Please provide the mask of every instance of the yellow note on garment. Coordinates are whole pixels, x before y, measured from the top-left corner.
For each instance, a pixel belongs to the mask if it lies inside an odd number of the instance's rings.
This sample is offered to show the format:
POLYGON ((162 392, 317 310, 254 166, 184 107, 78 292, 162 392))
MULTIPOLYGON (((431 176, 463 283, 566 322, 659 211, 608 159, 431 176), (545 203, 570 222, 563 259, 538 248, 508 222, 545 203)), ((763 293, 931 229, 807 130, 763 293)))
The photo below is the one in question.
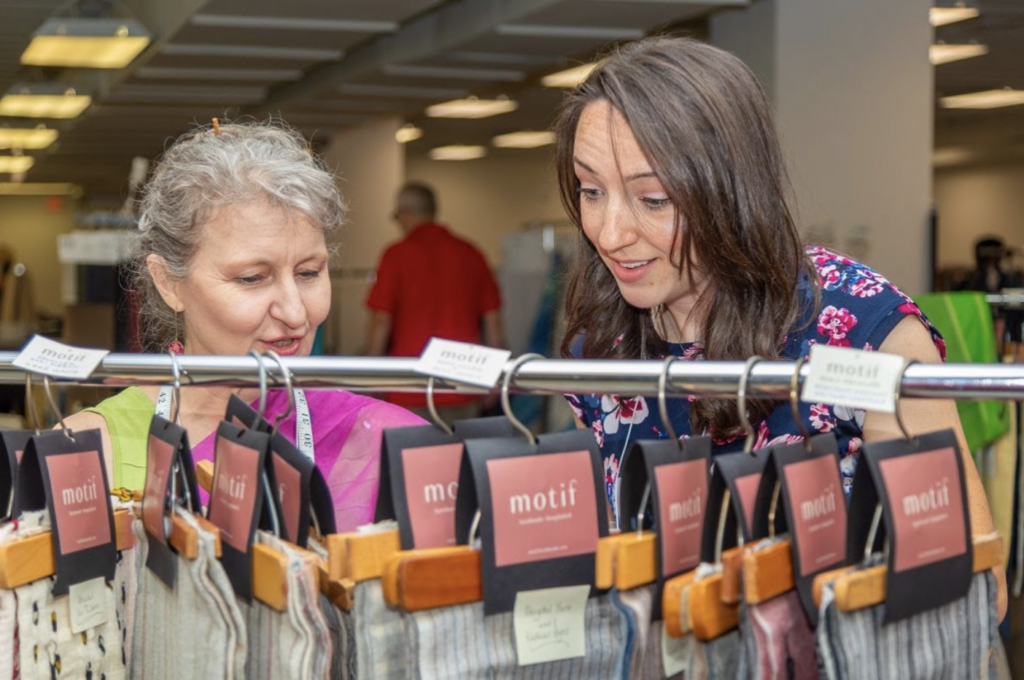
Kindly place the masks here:
POLYGON ((585 632, 585 610, 590 591, 589 585, 521 591, 517 595, 514 607, 514 627, 518 664, 523 666, 581 657, 586 655, 585 632))

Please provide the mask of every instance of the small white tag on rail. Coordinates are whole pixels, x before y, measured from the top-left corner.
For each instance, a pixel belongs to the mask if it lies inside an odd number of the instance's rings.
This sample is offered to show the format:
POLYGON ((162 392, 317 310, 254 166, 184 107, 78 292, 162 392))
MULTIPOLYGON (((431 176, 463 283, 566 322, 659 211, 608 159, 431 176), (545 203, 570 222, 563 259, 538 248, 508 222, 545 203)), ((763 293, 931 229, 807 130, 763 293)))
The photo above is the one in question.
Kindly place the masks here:
POLYGON ((416 372, 434 377, 484 387, 491 388, 496 386, 506 363, 511 355, 510 351, 472 344, 435 338, 430 340, 414 368, 416 372))
POLYGON ((810 354, 810 371, 802 389, 801 400, 814 403, 826 403, 867 410, 891 413, 895 411, 895 394, 905 361, 903 357, 896 355, 823 345, 813 345, 810 354))
POLYGON ((63 344, 35 334, 13 361, 13 365, 25 370, 58 378, 76 379, 81 380, 89 377, 107 354, 109 350, 80 348, 63 344))

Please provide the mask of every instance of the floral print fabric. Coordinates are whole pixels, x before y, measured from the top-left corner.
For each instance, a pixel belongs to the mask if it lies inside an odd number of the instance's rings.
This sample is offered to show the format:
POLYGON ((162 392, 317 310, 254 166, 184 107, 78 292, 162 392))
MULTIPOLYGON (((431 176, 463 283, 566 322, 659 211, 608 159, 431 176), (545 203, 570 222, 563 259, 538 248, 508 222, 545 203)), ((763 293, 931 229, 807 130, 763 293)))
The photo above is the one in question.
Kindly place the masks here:
MULTIPOLYGON (((804 251, 814 266, 821 292, 817 308, 813 308, 814 290, 807 275, 799 284, 806 311, 801 323, 783 341, 782 358, 790 360, 808 356, 812 345, 820 344, 875 351, 900 320, 909 315, 920 319, 930 332, 941 357, 945 355, 943 339, 913 301, 881 275, 868 267, 820 246, 807 246, 804 251)), ((568 403, 582 423, 592 430, 603 456, 607 496, 617 516, 618 477, 622 463, 631 443, 639 439, 664 438, 667 434, 659 416, 656 400, 632 396, 588 394, 567 395, 568 403)), ((861 443, 865 411, 827 404, 800 402, 800 416, 810 433, 835 433, 842 455, 841 466, 845 493, 850 493, 858 453, 861 443)), ((756 425, 755 448, 803 440, 788 403, 780 403, 768 418, 756 425)), ((690 424, 689 407, 694 398, 667 399, 669 415, 674 431, 682 438, 694 436, 690 424)), ((669 350, 682 360, 701 360, 704 353, 700 343, 669 343, 669 350)), ((741 450, 743 438, 714 439, 712 455, 741 450)), ((574 343, 573 356, 580 359, 582 339, 574 343)))

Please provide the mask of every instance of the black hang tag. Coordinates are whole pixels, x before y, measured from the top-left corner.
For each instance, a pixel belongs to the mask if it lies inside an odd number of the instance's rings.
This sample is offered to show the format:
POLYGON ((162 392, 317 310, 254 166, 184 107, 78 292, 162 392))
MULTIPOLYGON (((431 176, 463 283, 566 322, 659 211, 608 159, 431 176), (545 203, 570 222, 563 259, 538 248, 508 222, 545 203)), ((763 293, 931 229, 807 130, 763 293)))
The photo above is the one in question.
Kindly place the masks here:
POLYGON ((291 441, 279 432, 270 437, 269 462, 273 469, 273 480, 277 505, 280 509, 279 517, 281 538, 290 541, 303 548, 307 547, 311 517, 311 501, 313 472, 316 468, 315 463, 299 451, 291 441))
POLYGON ((0 463, 0 519, 6 519, 13 516, 13 501, 17 484, 17 479, 19 464, 25 448, 29 440, 35 433, 31 430, 6 430, 0 432, 0 454, 6 463, 0 463))
POLYGON ((679 443, 669 440, 642 440, 635 444, 620 475, 620 507, 623 517, 637 517, 648 480, 652 483, 650 500, 644 511, 644 528, 652 528, 657 534, 656 553, 657 586, 652 614, 655 620, 661 620, 661 597, 666 579, 697 567, 700 561, 701 543, 709 485, 709 463, 711 440, 705 437, 683 439, 679 443))
POLYGON ((810 438, 811 451, 803 442, 774 446, 760 483, 754 515, 755 538, 768 538, 774 504, 774 536, 789 533, 793 559, 793 570, 799 596, 812 625, 816 625, 818 613, 813 598, 813 579, 821 572, 842 566, 846 563, 847 547, 847 508, 839 464, 838 445, 834 434, 830 433, 810 438))
POLYGON ((737 546, 739 535, 745 543, 753 539, 752 520, 760 480, 770 449, 765 448, 749 453, 743 452, 716 456, 713 461, 702 535, 701 559, 705 562, 714 562, 716 557, 716 546, 726 489, 731 493, 731 509, 727 510, 722 545, 723 550, 737 546))
POLYGON ((541 436, 534 446, 523 438, 471 439, 466 442, 466 453, 472 473, 470 479, 460 478, 457 514, 464 516, 456 523, 468 525, 465 515, 476 514, 464 498, 464 489, 479 499, 483 589, 485 614, 512 611, 518 591, 594 583, 596 541, 607 534, 607 511, 604 503, 601 455, 590 432, 577 430, 541 436))
POLYGON ((175 473, 175 465, 182 465, 178 460, 178 451, 186 432, 180 427, 156 414, 152 419, 148 437, 146 475, 142 500, 142 523, 148 539, 148 551, 146 566, 171 589, 175 587, 177 564, 173 548, 169 545, 170 523, 176 500, 171 494, 172 478, 175 473))
POLYGON ((249 428, 255 428, 259 417, 258 412, 236 394, 232 394, 229 399, 225 412, 224 420, 238 427, 249 428))
POLYGON ((116 566, 116 535, 99 430, 74 431, 73 440, 60 431, 33 435, 24 451, 19 478, 19 495, 24 504, 23 510, 48 509, 52 522, 53 543, 56 577, 52 594, 59 596, 67 594, 70 586, 101 577, 108 581, 113 579, 116 566), (39 486, 44 494, 43 503, 39 503, 39 486), (36 487, 31 493, 28 486, 36 487))
POLYGON ((455 509, 460 468, 463 455, 463 442, 457 437, 449 435, 433 425, 388 429, 383 434, 383 448, 381 456, 381 487, 378 499, 375 521, 397 519, 401 548, 405 550, 444 547, 455 545, 455 509))
POLYGON ((209 501, 208 519, 220 529, 222 544, 221 560, 237 595, 249 603, 252 598, 252 568, 251 555, 254 536, 265 499, 264 484, 269 435, 221 421, 217 431, 213 485, 209 501))
POLYGON ((334 505, 329 486, 320 468, 314 465, 310 481, 310 496, 313 516, 316 521, 320 533, 324 536, 337 533, 336 518, 334 512, 334 505))
MULTIPOLYGON (((888 548, 888 568, 884 622, 889 623, 945 605, 966 596, 973 574, 973 551, 963 461, 956 437, 951 429, 918 436, 913 441, 899 440, 864 444, 861 450, 861 466, 869 470, 876 497, 881 498, 888 548)), ((862 503, 857 506, 859 523, 872 513, 863 513, 862 503)), ((859 473, 855 479, 854 497, 863 478, 859 473)))
POLYGON ((509 437, 521 436, 506 416, 492 416, 490 417, 476 418, 454 421, 452 427, 455 435, 462 440, 509 437))

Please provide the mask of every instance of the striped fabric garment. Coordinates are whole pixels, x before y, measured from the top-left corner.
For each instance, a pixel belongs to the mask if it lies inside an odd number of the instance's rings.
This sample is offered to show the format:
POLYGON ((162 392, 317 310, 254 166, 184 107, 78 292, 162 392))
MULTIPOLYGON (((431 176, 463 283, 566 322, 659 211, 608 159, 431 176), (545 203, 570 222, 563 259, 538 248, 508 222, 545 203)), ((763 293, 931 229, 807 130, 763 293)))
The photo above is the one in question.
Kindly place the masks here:
POLYGON ((352 616, 356 647, 356 680, 405 680, 409 675, 409 644, 404 616, 386 604, 380 579, 362 581, 356 585, 354 594, 355 606, 352 616))
POLYGON ((796 591, 790 591, 768 601, 750 606, 741 603, 740 622, 743 643, 751 680, 817 680, 819 676, 817 665, 814 634, 796 591))
MULTIPOLYGON (((692 644, 692 650, 685 673, 686 680, 731 680, 748 677, 748 669, 739 628, 706 643, 694 638, 692 644)), ((690 615, 690 586, 681 590, 679 616, 681 627, 688 636, 693 636, 689 627, 690 615)), ((698 566, 695 581, 699 581, 721 571, 721 564, 702 563, 698 566)))
POLYGON ((204 678, 211 680, 240 680, 244 678, 245 646, 244 622, 229 586, 230 599, 225 599, 222 591, 206 576, 211 568, 219 570, 225 582, 228 578, 214 556, 212 536, 200 530, 199 556, 193 561, 179 556, 175 589, 171 590, 144 565, 148 556, 148 537, 139 519, 132 522, 137 541, 136 580, 138 586, 133 621, 131 677, 156 680, 187 677, 204 678))
POLYGON ((316 593, 316 575, 307 559, 267 532, 259 531, 256 538, 260 543, 285 554, 288 561, 288 588, 287 611, 279 612, 254 599, 251 604, 241 603, 241 608, 247 618, 249 650, 245 677, 249 680, 275 680, 282 678, 301 680, 326 678, 331 651, 329 636, 316 593))
POLYGON ((625 642, 628 636, 628 617, 613 603, 608 595, 589 598, 585 609, 586 657, 519 667, 517 662, 512 612, 486 616, 481 602, 418 612, 406 615, 415 661, 415 671, 410 677, 429 680, 573 680, 580 678, 599 680, 615 680, 622 677, 623 669, 628 667, 625 642))
MULTIPOLYGON (((19 678, 18 668, 17 621, 17 601, 13 590, 0 589, 0 678, 19 678)), ((0 526, 0 544, 6 543, 14 539, 16 527, 13 523, 9 522, 0 526)))
POLYGON ((329 664, 329 680, 347 680, 345 659, 347 655, 347 641, 341 617, 342 613, 339 608, 335 605, 325 596, 321 595, 319 599, 320 608, 329 632, 331 644, 331 658, 329 664))
POLYGON ((644 678, 676 680, 682 680, 683 676, 682 672, 667 677, 663 662, 662 646, 664 621, 651 621, 652 609, 658 586, 650 585, 644 587, 623 591, 612 591, 611 595, 629 610, 628 614, 637 624, 630 654, 631 659, 629 673, 624 678, 644 678))
POLYGON ((996 585, 994 576, 988 571, 974 576, 967 596, 955 602, 891 624, 882 626, 884 609, 881 605, 850 613, 840 612, 835 605, 833 584, 827 584, 823 590, 817 634, 819 655, 828 680, 987 680, 996 678, 996 652, 999 642, 996 618, 996 585))

